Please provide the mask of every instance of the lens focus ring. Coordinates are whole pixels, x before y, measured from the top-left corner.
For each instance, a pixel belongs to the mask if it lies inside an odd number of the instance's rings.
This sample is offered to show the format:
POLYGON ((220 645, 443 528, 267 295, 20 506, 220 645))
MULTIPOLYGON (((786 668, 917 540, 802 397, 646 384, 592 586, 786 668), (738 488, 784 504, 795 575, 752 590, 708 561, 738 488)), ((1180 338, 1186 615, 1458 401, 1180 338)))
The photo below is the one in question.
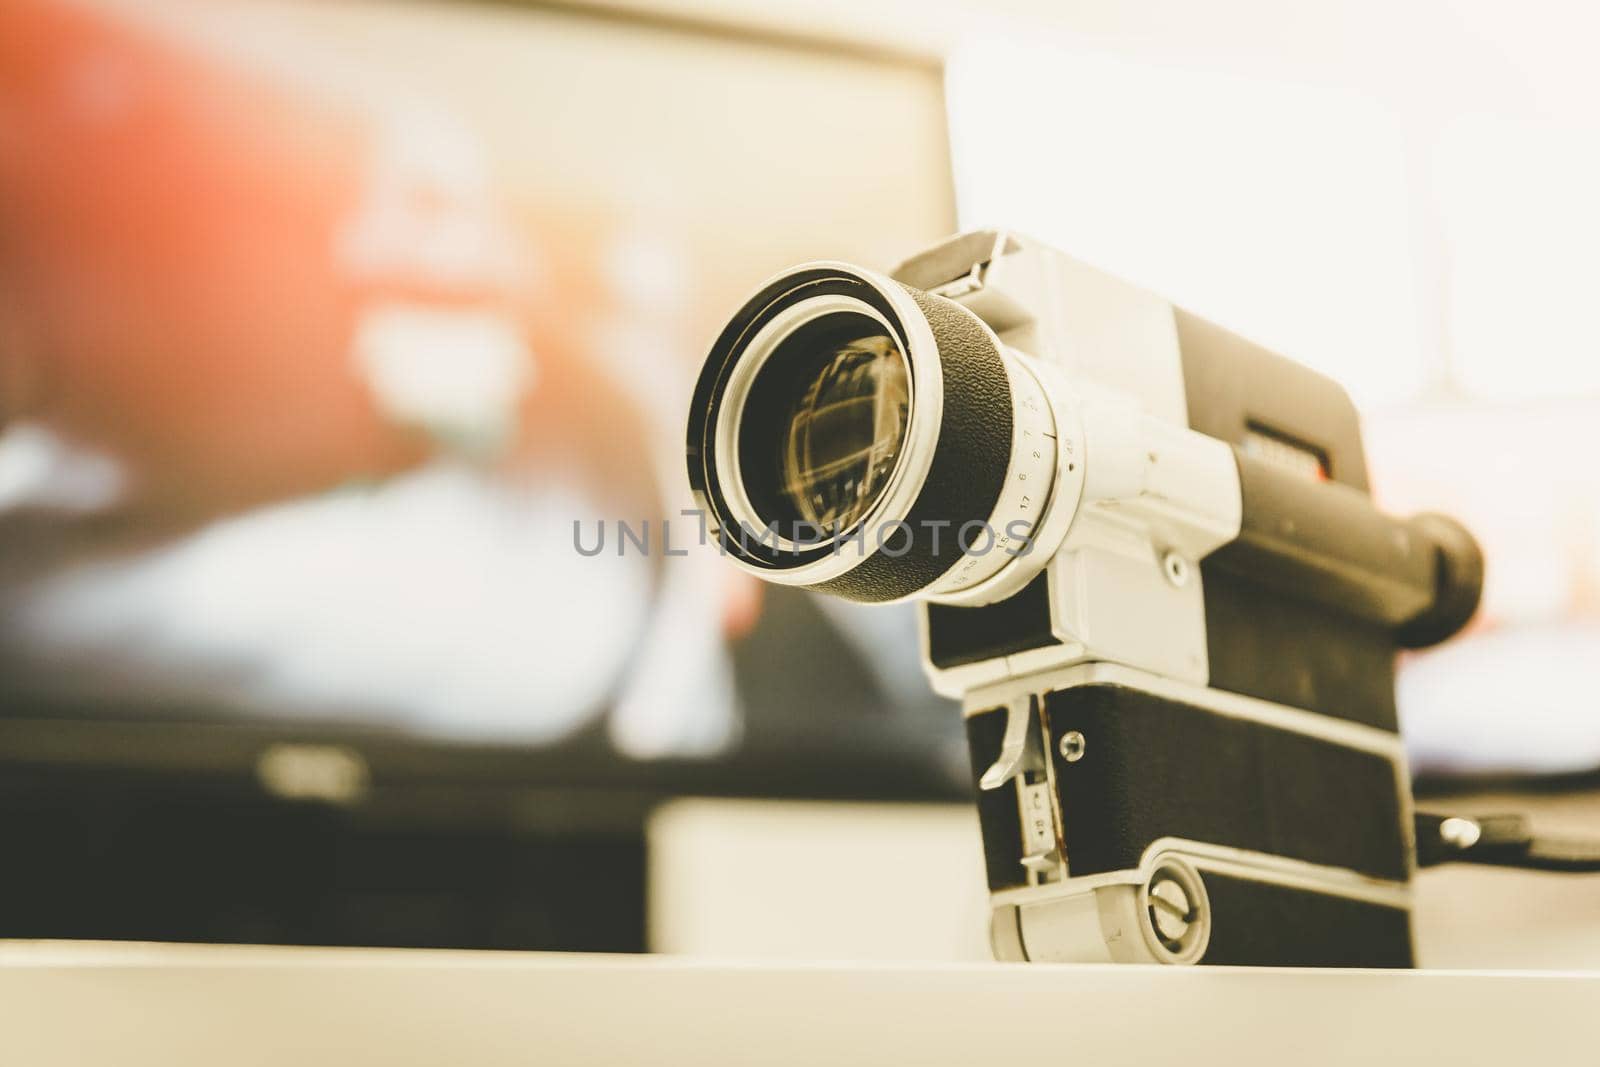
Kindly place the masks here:
MULTIPOLYGON (((865 602, 898 599, 927 589, 964 560, 958 533, 965 524, 989 521, 999 500, 1010 461, 1013 417, 1008 373, 996 338, 971 311, 951 301, 905 287, 931 330, 941 371, 943 408, 927 476, 911 509, 866 535, 883 547, 837 578, 817 586, 820 590, 865 602), (888 523, 898 520, 902 524, 889 530, 888 523)), ((914 440, 909 447, 928 446, 914 440)))

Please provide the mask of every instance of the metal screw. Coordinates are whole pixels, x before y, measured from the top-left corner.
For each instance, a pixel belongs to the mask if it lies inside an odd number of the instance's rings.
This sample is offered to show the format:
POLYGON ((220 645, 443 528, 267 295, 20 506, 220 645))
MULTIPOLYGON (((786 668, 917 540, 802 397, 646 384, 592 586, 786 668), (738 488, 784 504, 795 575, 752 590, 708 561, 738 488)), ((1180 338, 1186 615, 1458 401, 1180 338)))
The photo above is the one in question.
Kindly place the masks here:
POLYGON ((1081 732, 1074 730, 1065 733, 1061 736, 1058 746, 1058 751, 1064 760, 1070 763, 1076 762, 1084 756, 1086 748, 1086 739, 1081 732))
POLYGON ((1190 568, 1187 560, 1175 552, 1168 551, 1164 556, 1162 562, 1165 575, 1170 583, 1176 587, 1183 587, 1189 580, 1190 568))
POLYGON ((1183 885, 1175 879, 1158 875, 1150 887, 1148 909, 1151 922, 1159 936, 1171 944, 1178 944, 1188 932, 1191 924, 1192 903, 1183 885))

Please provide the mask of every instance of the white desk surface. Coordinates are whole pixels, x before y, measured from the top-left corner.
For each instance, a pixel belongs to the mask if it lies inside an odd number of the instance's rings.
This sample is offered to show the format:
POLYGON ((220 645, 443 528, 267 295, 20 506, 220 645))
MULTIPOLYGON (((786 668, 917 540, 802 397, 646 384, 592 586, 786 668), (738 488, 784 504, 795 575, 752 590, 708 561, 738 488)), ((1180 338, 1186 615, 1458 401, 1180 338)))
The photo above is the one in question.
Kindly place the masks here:
POLYGON ((8 1067, 291 1064, 388 1065, 832 1064, 1146 1063, 1311 1065, 1356 1063, 1593 1064, 1600 1059, 1600 973, 1397 972, 964 964, 746 963, 663 957, 0 941, 0 1062, 8 1067))

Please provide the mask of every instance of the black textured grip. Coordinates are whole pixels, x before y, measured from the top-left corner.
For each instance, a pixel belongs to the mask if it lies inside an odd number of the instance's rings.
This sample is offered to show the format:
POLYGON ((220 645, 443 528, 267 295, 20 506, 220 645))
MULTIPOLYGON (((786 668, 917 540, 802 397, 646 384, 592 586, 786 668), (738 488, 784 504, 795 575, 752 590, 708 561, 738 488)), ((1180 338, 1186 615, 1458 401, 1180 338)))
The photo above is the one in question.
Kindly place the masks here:
POLYGON ((1172 837, 1275 855, 1399 882, 1409 879, 1411 858, 1397 764, 1382 754, 1165 699, 1127 686, 1095 684, 1054 691, 1044 697, 1050 747, 1065 825, 1068 862, 1074 876, 1132 869, 1155 840, 1172 837), (1069 730, 1083 734, 1086 747, 1082 758, 1068 763, 1059 753, 1060 737, 1069 730))
MULTIPOLYGON (((812 588, 857 601, 880 602, 906 597, 932 584, 958 561, 963 551, 957 535, 964 523, 989 520, 998 500, 1011 459, 1013 420, 1009 379, 996 342, 974 313, 951 301, 904 286, 923 313, 933 334, 943 377, 943 407, 937 442, 923 488, 904 520, 912 532, 910 538, 887 537, 889 552, 877 551, 847 573, 812 588), (931 523, 944 523, 935 539, 931 523)), ((870 544, 876 544, 877 531, 869 531, 870 544)))
POLYGON ((1414 965, 1409 911, 1341 896, 1227 876, 1206 870, 1202 875, 1212 910, 1212 933, 1202 963, 1215 965, 1404 968, 1414 965))

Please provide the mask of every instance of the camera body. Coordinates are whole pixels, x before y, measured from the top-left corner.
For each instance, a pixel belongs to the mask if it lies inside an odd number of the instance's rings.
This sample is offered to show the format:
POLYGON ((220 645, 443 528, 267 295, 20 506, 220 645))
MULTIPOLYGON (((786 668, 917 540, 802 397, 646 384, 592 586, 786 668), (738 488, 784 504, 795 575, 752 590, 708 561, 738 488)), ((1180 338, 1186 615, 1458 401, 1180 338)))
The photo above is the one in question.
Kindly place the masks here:
MULTIPOLYGON (((1410 914, 1414 847, 1410 789, 1393 699, 1396 651, 1442 641, 1470 619, 1481 591, 1482 559, 1470 534, 1441 515, 1395 521, 1372 506, 1355 407, 1337 384, 1048 247, 1002 231, 962 234, 903 263, 887 277, 839 264, 808 264, 767 283, 719 337, 697 389, 689 436, 690 483, 733 561, 765 578, 869 601, 919 599, 924 663, 936 690, 962 700, 992 905, 992 946, 1000 959, 1397 967, 1413 963, 1410 914), (848 344, 852 382, 876 382, 872 448, 828 455, 893 457, 849 470, 850 512, 817 512, 828 491, 800 499, 812 534, 752 550, 745 528, 774 514, 759 463, 771 425, 788 426, 787 472, 815 451, 805 422, 762 400, 762 383, 819 363, 802 331, 850 312, 893 343, 904 365, 908 402, 848 344), (942 547, 918 532, 955 533, 942 547)), ((828 378, 831 416, 852 410, 828 378)))

